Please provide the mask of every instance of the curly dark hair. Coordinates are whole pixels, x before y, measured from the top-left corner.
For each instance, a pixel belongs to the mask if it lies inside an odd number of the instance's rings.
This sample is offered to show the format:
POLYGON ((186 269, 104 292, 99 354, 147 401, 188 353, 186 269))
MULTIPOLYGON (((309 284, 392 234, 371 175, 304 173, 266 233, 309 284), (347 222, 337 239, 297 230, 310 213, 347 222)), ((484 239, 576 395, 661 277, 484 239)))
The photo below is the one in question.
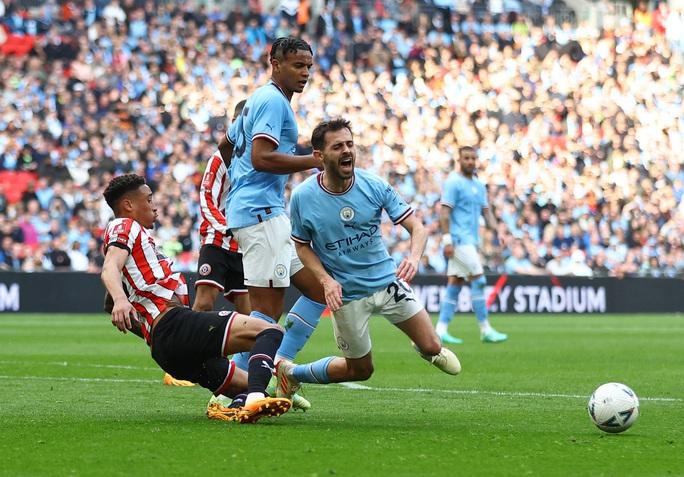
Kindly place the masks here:
POLYGON ((116 211, 116 207, 121 198, 126 194, 136 190, 146 183, 145 178, 136 174, 125 174, 112 179, 103 193, 103 195, 107 203, 112 209, 116 211))
POLYGON ((313 55, 312 47, 304 40, 294 37, 289 36, 287 37, 279 37, 272 44, 270 52, 270 60, 276 59, 281 60, 289 53, 295 53, 300 50, 307 50, 313 55))
POLYGON ((315 150, 323 150, 325 146, 325 134, 328 132, 333 132, 341 130, 345 128, 349 130, 353 134, 350 121, 344 118, 335 118, 335 119, 320 122, 314 129, 312 133, 311 140, 312 145, 315 150))

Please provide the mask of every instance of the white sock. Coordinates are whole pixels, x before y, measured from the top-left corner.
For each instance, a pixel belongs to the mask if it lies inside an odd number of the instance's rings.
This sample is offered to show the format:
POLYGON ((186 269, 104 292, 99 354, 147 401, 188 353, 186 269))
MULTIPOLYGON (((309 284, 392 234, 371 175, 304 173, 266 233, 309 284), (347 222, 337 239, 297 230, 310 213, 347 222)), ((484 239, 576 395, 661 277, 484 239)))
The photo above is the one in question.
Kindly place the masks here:
POLYGON ((442 335, 447 333, 448 324, 442 322, 438 322, 435 329, 437 335, 442 335))
POLYGON ((264 393, 258 392, 253 392, 248 394, 245 401, 245 405, 249 404, 254 401, 260 400, 265 398, 265 397, 264 393))
POLYGON ((479 322, 479 325, 481 333, 486 333, 492 330, 492 328, 488 320, 486 320, 482 322, 479 322))

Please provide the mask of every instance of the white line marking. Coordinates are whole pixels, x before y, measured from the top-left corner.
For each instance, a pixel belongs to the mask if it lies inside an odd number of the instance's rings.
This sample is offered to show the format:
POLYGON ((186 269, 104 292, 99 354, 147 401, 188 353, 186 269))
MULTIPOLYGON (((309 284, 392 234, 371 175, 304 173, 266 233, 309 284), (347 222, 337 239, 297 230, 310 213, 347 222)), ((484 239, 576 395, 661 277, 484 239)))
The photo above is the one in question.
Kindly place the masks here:
MULTIPOLYGON (((470 395, 488 395, 506 397, 525 397, 548 398, 589 399, 589 395, 554 393, 526 392, 493 391, 479 390, 443 389, 415 388, 395 388, 391 387, 387 388, 364 386, 357 383, 349 382, 351 383, 340 383, 340 385, 352 390, 361 390, 387 392, 435 393, 470 395)), ((639 401, 674 402, 682 402, 684 399, 678 398, 656 397, 639 397, 639 401)))
MULTIPOLYGON (((362 390, 365 391, 388 392, 433 393, 438 393, 462 395, 486 395, 515 398, 520 397, 545 398, 588 399, 589 395, 554 393, 526 392, 498 391, 447 389, 413 388, 372 387, 352 382, 340 383, 341 386, 354 391, 362 390)), ((70 381, 100 383, 130 383, 157 384, 161 383, 161 379, 140 379, 106 378, 61 377, 41 376, 20 376, 0 375, 0 379, 14 380, 57 381, 70 381)), ((643 397, 639 396, 640 401, 665 402, 684 402, 683 398, 653 397, 643 397)))
POLYGON ((365 385, 359 384, 355 382, 344 382, 339 384, 342 386, 350 389, 361 390, 372 390, 374 389, 370 387, 365 385))
POLYGON ((26 361, 22 361, 0 360, 0 364, 27 365, 57 366, 64 367, 72 367, 95 368, 118 369, 141 370, 157 371, 161 372, 162 370, 157 367, 145 367, 141 366, 119 365, 96 364, 92 364, 70 363, 66 361, 36 362, 26 361))
POLYGON ((162 380, 160 379, 155 380, 147 379, 129 379, 107 378, 91 378, 69 377, 34 376, 16 376, 0 375, 0 379, 38 381, 72 381, 83 382, 106 383, 133 383, 156 384, 161 384, 162 380))

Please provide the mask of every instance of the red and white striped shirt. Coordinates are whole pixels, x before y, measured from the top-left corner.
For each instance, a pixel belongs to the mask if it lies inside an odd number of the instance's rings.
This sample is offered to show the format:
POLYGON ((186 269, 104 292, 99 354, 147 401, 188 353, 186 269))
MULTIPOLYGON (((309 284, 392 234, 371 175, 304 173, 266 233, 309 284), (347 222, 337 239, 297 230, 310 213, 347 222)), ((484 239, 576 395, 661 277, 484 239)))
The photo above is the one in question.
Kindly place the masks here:
POLYGON ((225 205, 230 186, 227 173, 227 169, 219 151, 216 151, 209 160, 203 177, 200 189, 200 209, 202 220, 199 228, 201 245, 213 245, 232 252, 238 252, 238 242, 231 236, 226 235, 228 230, 225 214, 225 205))
POLYGON ((130 252, 122 270, 123 280, 129 300, 143 320, 142 332, 147 343, 151 345, 150 334, 154 319, 166 309, 169 301, 176 297, 184 305, 189 305, 188 289, 184 278, 180 272, 171 272, 172 261, 158 251, 153 238, 139 223, 130 218, 116 218, 109 223, 104 234, 104 249, 105 255, 110 245, 124 248, 130 252))

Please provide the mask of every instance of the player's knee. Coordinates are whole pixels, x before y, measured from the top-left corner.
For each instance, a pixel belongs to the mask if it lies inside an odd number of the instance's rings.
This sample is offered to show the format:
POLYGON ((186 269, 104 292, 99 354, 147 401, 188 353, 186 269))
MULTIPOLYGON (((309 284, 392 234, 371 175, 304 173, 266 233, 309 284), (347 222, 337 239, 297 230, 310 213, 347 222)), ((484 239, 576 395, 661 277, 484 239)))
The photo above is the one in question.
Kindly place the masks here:
POLYGON ((372 363, 368 363, 358 364, 357 364, 349 368, 350 374, 350 380, 355 381, 364 381, 369 379, 372 375, 374 371, 374 367, 372 363))
POLYGON ((473 293, 478 294, 482 294, 476 292, 483 292, 486 286, 486 279, 484 275, 480 275, 476 277, 471 281, 471 286, 473 293))
POLYGON ((279 345, 283 338, 285 330, 280 326, 276 324, 271 324, 263 323, 267 326, 262 327, 264 328, 258 332, 256 338, 263 337, 268 337, 279 345))
POLYGON ((197 299, 195 299, 192 309, 195 311, 203 312, 207 312, 212 311, 213 305, 209 300, 197 299))

